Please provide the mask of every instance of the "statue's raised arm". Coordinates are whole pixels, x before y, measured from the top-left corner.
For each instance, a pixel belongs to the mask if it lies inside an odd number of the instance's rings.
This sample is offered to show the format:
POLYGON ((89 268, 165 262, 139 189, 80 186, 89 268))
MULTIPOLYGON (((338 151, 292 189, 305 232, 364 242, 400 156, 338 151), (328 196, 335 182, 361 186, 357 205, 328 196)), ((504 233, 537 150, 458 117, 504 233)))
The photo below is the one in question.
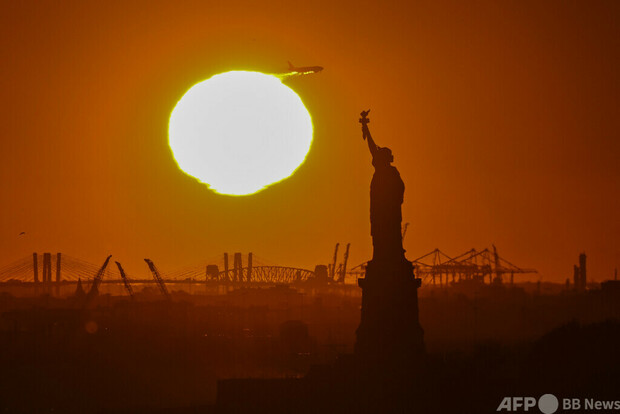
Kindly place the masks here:
POLYGON ((370 111, 370 110, 360 112, 361 117, 359 121, 362 125, 362 131, 363 139, 367 140, 370 152, 373 157, 373 159, 377 152, 377 147, 371 135, 367 124, 371 121, 367 117, 370 111))

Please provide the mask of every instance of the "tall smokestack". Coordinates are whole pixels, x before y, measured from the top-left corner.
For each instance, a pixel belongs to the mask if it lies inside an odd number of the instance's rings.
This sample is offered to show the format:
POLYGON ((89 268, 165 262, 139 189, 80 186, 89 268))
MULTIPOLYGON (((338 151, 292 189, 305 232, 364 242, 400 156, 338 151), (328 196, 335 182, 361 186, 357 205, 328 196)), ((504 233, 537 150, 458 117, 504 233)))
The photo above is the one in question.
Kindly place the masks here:
POLYGON ((248 265, 247 278, 247 282, 251 282, 252 280, 252 276, 253 258, 253 253, 251 252, 249 253, 248 254, 248 265))
POLYGON ((37 252, 33 253, 33 262, 34 278, 34 282, 35 284, 39 282, 38 273, 38 263, 37 252))
POLYGON ((228 256, 228 253, 224 253, 224 269, 227 280, 229 276, 228 272, 229 270, 228 256))
POLYGON ((51 294, 52 280, 52 258, 51 253, 47 253, 48 257, 47 259, 48 263, 47 270, 47 280, 50 291, 50 295, 51 294))
POLYGON ((235 254, 234 252, 234 270, 233 268, 234 278, 237 283, 238 282, 242 281, 243 276, 242 273, 242 256, 240 252, 236 252, 235 254))
POLYGON ((580 279, 581 285, 581 290, 585 290, 586 288, 587 281, 586 270, 586 255, 587 254, 583 253, 579 256, 580 279))
POLYGON ((44 253, 43 260, 43 277, 44 291, 49 294, 51 294, 50 287, 51 289, 51 253, 44 253))
POLYGON ((56 264, 56 295, 60 297, 60 292, 61 272, 61 253, 57 253, 56 264))

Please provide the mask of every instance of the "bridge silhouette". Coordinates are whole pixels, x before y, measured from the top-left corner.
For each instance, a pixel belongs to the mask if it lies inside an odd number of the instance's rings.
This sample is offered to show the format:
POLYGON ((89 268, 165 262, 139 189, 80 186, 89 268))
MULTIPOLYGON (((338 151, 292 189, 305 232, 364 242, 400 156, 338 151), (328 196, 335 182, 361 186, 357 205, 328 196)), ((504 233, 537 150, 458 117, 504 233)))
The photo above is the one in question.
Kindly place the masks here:
MULTIPOLYGON (((300 268, 275 265, 250 253, 246 266, 242 266, 241 253, 235 253, 233 267, 229 269, 227 253, 180 269, 161 272, 161 277, 165 284, 192 284, 196 283, 219 284, 293 284, 319 280, 322 275, 318 275, 312 270, 300 268)), ((463 281, 471 281, 484 283, 503 283, 505 277, 509 276, 512 284, 515 274, 537 273, 535 269, 519 267, 499 256, 495 247, 480 250, 472 249, 451 258, 438 248, 412 261, 416 268, 415 273, 426 284, 445 286, 463 281)), ((92 283, 101 266, 66 254, 45 254, 41 255, 35 254, 22 258, 0 268, 0 284, 7 285, 29 283, 42 286, 56 286, 81 283, 92 283)), ((332 285, 342 285, 355 284, 358 278, 364 276, 366 262, 347 270, 345 261, 336 271, 329 271, 322 280, 332 285), (343 268, 345 277, 340 277, 343 268)), ((107 266, 102 276, 101 283, 108 284, 123 284, 122 276, 116 266, 107 266)), ((157 284, 156 280, 148 275, 138 277, 126 274, 129 284, 157 284)), ((328 269, 336 269, 336 262, 334 258, 334 263, 328 269)))
MULTIPOLYGON (((44 285, 66 284, 89 283, 93 281, 101 266, 83 260, 66 254, 48 254, 38 255, 36 253, 31 256, 24 257, 0 268, 0 283, 7 284, 17 284, 30 283, 44 285)), ((288 284, 307 281, 315 275, 314 271, 306 269, 258 263, 244 267, 237 265, 231 269, 226 269, 208 275, 207 266, 214 261, 210 261, 176 270, 162 273, 162 278, 166 284, 185 283, 247 283, 288 284)), ((114 266, 107 266, 102 276, 101 283, 123 283, 122 277, 119 270, 114 266)), ((137 277, 127 274, 127 278, 130 283, 143 284, 157 283, 152 277, 137 277)))

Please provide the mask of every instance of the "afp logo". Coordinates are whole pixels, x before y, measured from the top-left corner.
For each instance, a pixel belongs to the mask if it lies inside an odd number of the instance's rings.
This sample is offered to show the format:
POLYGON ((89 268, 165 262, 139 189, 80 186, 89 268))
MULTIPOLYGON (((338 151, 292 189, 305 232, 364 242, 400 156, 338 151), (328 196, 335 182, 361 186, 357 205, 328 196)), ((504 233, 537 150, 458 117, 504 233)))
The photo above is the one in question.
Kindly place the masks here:
POLYGON ((544 414, 552 414, 556 412, 559 406, 559 400, 552 394, 545 394, 538 399, 538 401, 533 397, 505 397, 499 405, 496 411, 505 411, 510 412, 523 411, 527 412, 532 408, 538 406, 538 409, 544 414))

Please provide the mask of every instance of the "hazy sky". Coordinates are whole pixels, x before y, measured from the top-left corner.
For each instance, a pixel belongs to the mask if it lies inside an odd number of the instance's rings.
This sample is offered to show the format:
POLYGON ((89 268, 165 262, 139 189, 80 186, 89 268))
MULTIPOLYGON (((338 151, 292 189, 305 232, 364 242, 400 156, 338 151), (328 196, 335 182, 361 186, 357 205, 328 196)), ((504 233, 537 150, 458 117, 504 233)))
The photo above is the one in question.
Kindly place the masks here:
POLYGON ((620 65, 620 1, 369 2, 360 0, 293 2, 184 1, 156 2, 2 2, 0 9, 1 90, 0 135, 0 266, 35 252, 62 252, 99 264, 109 252, 133 274, 147 273, 142 257, 150 257, 163 269, 174 269, 228 252, 252 252, 275 263, 310 268, 330 260, 335 242, 352 242, 350 263, 354 265, 370 258, 369 187, 373 169, 357 120, 362 109, 372 108, 370 129, 379 145, 391 147, 406 187, 402 218, 411 224, 404 244, 411 260, 437 247, 451 255, 496 244, 501 255, 519 266, 537 268, 545 280, 564 281, 582 250, 589 255, 589 275, 598 280, 611 277, 620 263, 620 65), (167 119, 177 100, 195 83, 223 71, 241 69, 271 72, 286 70, 288 60, 298 65, 324 65, 324 72, 287 83, 302 97, 314 120, 314 143, 304 165, 288 180, 253 196, 237 198, 215 194, 177 169, 167 144, 167 119))

